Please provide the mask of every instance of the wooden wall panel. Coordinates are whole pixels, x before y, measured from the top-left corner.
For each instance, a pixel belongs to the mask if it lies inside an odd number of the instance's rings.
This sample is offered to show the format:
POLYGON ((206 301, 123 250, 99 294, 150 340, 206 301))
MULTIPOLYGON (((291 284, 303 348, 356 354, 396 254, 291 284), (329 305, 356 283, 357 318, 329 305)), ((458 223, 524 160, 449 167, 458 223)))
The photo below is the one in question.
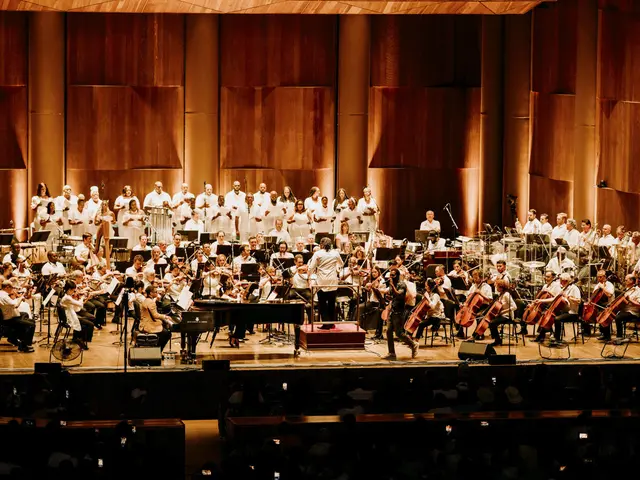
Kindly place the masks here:
POLYGON ((226 168, 264 168, 312 170, 319 168, 333 167, 335 138, 333 89, 324 87, 242 88, 225 88, 221 92, 221 167, 226 168))
POLYGON ((335 82, 337 17, 333 16, 315 15, 267 16, 259 15, 225 15, 220 18, 221 40, 221 86, 233 87, 244 86, 333 86, 335 82))
POLYGON ((7 169, 11 168, 22 169, 26 169, 27 157, 27 87, 4 87, 0 86, 0 169, 7 169))
POLYGON ((573 182, 558 180, 532 174, 530 177, 530 192, 529 207, 537 210, 539 216, 543 213, 549 214, 550 222, 555 225, 555 217, 558 212, 573 212, 573 182))
POLYGON ((600 56, 599 60, 600 80, 599 98, 635 101, 640 101, 640 13, 624 13, 605 10, 601 12, 600 28, 601 32, 600 39, 600 56))
POLYGON ((601 225, 607 223, 611 224, 614 230, 619 225, 625 225, 628 231, 636 231, 640 230, 640 194, 621 192, 606 188, 596 190, 597 202, 597 222, 601 225))
POLYGON ((561 95, 532 93, 532 145, 530 169, 530 174, 568 182, 573 180, 574 170, 574 157, 575 144, 574 139, 575 95, 561 95))
POLYGON ((124 85, 147 86, 182 86, 184 82, 184 17, 180 15, 168 15, 160 14, 138 15, 103 14, 99 15, 73 13, 68 15, 67 29, 68 81, 69 85, 124 85))
POLYGON ((184 113, 182 88, 78 87, 69 87, 67 111, 67 168, 74 169, 115 170, 149 168, 182 168, 184 125, 183 119, 184 113))
POLYGON ((598 178, 606 181, 609 187, 620 191, 640 193, 640 137, 640 105, 635 103, 617 102, 602 100, 601 103, 599 123, 599 167, 598 178))
POLYGON ((577 43, 577 16, 580 0, 561 0, 563 1, 548 4, 543 8, 539 8, 534 11, 533 30, 532 81, 532 90, 536 92, 551 93, 575 93, 576 85, 577 43))
POLYGON ((20 12, 0 12, 0 86, 26 86, 27 76, 27 14, 20 12))
POLYGON ((480 110, 480 89, 428 88, 392 88, 372 87, 370 91, 369 130, 369 168, 427 167, 432 168, 461 168, 478 166, 479 150, 480 110))
MULTIPOLYGON (((10 228, 10 220, 18 228, 26 227, 28 220, 27 216, 28 204, 32 195, 27 189, 27 169, 0 169, 0 183, 1 187, 0 191, 3 199, 3 205, 0 209, 0 228, 10 228)), ((26 236, 22 231, 18 237, 21 240, 26 240, 26 236)))
POLYGON ((400 87, 459 86, 480 86, 481 17, 477 16, 464 17, 460 16, 437 16, 387 15, 372 17, 371 84, 375 86, 400 87))

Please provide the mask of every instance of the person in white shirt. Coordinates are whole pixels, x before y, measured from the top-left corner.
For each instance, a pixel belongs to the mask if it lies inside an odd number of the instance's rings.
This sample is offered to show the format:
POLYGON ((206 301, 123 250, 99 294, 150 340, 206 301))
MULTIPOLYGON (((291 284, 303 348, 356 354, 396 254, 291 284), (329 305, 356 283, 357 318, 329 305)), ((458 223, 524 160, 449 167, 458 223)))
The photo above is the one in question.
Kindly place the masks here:
POLYGON ((289 225, 289 231, 292 238, 305 237, 310 233, 311 225, 311 219, 309 211, 305 207, 303 200, 297 200, 295 206, 295 210, 292 216, 287 221, 289 225))
POLYGON ((143 234, 139 236, 139 243, 132 248, 133 251, 149 251, 152 249, 151 248, 148 244, 148 238, 146 234, 143 234))
POLYGON ((71 230, 71 236, 77 237, 81 237, 83 233, 90 232, 90 227, 93 226, 93 216, 91 216, 89 211, 86 207, 84 197, 80 196, 77 201, 76 208, 70 211, 69 218, 69 222, 71 230))
POLYGON ((428 243, 427 246, 427 250, 431 253, 435 251, 441 251, 446 250, 446 239, 445 239, 438 236, 436 237, 429 237, 428 243), (435 242, 432 240, 435 239, 435 242))
POLYGON ((420 226, 420 230, 425 231, 435 231, 439 233, 441 231, 441 227, 440 222, 434 219, 434 213, 431 209, 426 212, 426 220, 422 222, 420 226))
POLYGON ((297 200, 290 187, 286 185, 283 189, 283 193, 278 197, 278 201, 282 204, 285 209, 284 215, 286 219, 287 218, 292 215, 294 208, 296 200, 297 200))
POLYGON ((352 197, 348 201, 348 208, 342 211, 341 216, 341 222, 344 223, 346 222, 349 226, 350 232, 357 232, 362 230, 363 219, 362 214, 356 207, 356 200, 352 197))
POLYGON ((205 226, 204 223, 200 218, 200 211, 196 209, 192 211, 191 218, 187 220, 184 226, 184 230, 194 230, 198 231, 198 236, 206 230, 204 230, 205 226))
POLYGON ((173 241, 171 245, 169 245, 166 249, 166 256, 170 257, 178 252, 182 242, 182 237, 180 233, 176 233, 173 237, 173 241))
POLYGON ((293 253, 287 251, 288 247, 287 242, 281 241, 283 242, 279 242, 278 248, 278 252, 272 253, 270 260, 270 265, 276 268, 276 270, 283 270, 281 261, 294 258, 293 253))
POLYGON ((583 248, 589 248, 595 243, 596 239, 596 233, 592 226, 590 219, 584 219, 581 223, 582 232, 580 232, 579 237, 579 246, 583 248))
POLYGON ((136 198, 132 198, 124 211, 122 219, 122 225, 120 228, 120 236, 128 239, 127 248, 132 248, 143 233, 146 223, 146 215, 139 207, 139 203, 136 198))
POLYGON ((283 241, 287 243, 287 244, 291 244, 292 240, 290 235, 283 227, 283 219, 278 219, 275 224, 275 228, 269 232, 268 231, 268 236, 276 237, 276 242, 279 243, 283 241))
MULTIPOLYGON (((217 232, 217 237, 215 243, 214 241, 210 248, 214 255, 218 255, 219 253, 217 247, 221 245, 225 246, 226 245, 231 245, 231 243, 225 240, 225 233, 224 231, 221 231, 217 232)), ((205 254, 206 256, 208 257, 210 256, 205 254)))
MULTIPOLYGON (((537 217, 537 211, 534 209, 530 209, 528 212, 528 217, 527 221, 523 227, 522 225, 522 233, 526 235, 529 234, 539 234, 541 229, 541 224, 537 217)), ((518 227, 519 222, 517 222, 515 227, 518 227)))
POLYGON ((181 187, 181 191, 173 195, 171 203, 171 207, 174 209, 179 209, 182 205, 191 203, 191 200, 195 198, 195 195, 189 191, 189 185, 186 183, 182 183, 181 187))
POLYGON ((514 313, 517 307, 514 300, 509 291, 509 284, 503 280, 498 280, 496 283, 496 288, 498 295, 497 301, 502 305, 501 309, 497 317, 492 320, 489 325, 491 336, 494 341, 491 345, 494 346, 498 346, 502 345, 502 340, 499 333, 498 326, 504 324, 509 323, 514 321, 514 313))
POLYGON ((39 213, 46 213, 46 207, 48 203, 52 200, 47 184, 43 182, 37 185, 37 189, 36 194, 31 199, 30 205, 35 217, 39 213))
POLYGON ((567 272, 574 276, 576 272, 576 266, 574 262, 566 257, 566 249, 560 246, 556 252, 556 256, 550 259, 549 263, 547 264, 546 269, 552 272, 556 275, 559 275, 564 272, 567 272))
POLYGON ((256 263, 255 258, 250 255, 250 249, 249 245, 244 244, 241 248, 240 255, 234 258, 232 264, 234 273, 238 273, 241 269, 241 265, 247 263, 256 263))
POLYGON ((343 263, 342 259, 338 250, 333 250, 331 240, 327 237, 323 237, 320 242, 320 250, 314 253, 309 263, 308 270, 309 274, 317 274, 317 283, 319 290, 317 291, 319 307, 318 308, 321 319, 324 324, 321 328, 327 329, 331 329, 335 320, 335 305, 338 283, 338 271, 342 269, 343 263))
POLYGON ((48 249, 52 249, 54 240, 57 240, 63 233, 62 227, 63 225, 63 221, 60 215, 56 213, 54 201, 50 201, 47 206, 46 214, 39 213, 34 221, 34 225, 39 225, 38 231, 51 231, 46 241, 48 249))
POLYGON ((580 233, 576 230, 577 225, 575 219, 567 219, 567 225, 565 234, 563 238, 570 248, 572 249, 577 247, 580 241, 580 233))
POLYGON ((185 287, 186 283, 185 277, 181 274, 180 265, 174 264, 170 266, 170 271, 166 273, 163 279, 163 285, 166 291, 166 295, 169 297, 172 302, 177 302, 180 296, 181 291, 185 287))
MULTIPOLYGON (((578 311, 581 300, 581 293, 578 287, 574 284, 570 284, 571 280, 570 274, 563 272, 560 276, 560 284, 563 290, 561 294, 563 298, 563 312, 555 317, 554 333, 556 342, 560 342, 562 333, 562 322, 575 322, 579 320, 578 311)), ((539 343, 544 341, 546 334, 548 330, 540 327, 538 337, 534 340, 539 343)), ((539 299, 534 301, 540 303, 551 303, 555 301, 555 296, 548 299, 539 299)))
POLYGON ((29 319, 27 314, 18 310, 20 305, 24 300, 24 295, 16 295, 13 283, 9 280, 2 281, 2 290, 0 290, 0 309, 3 319, 3 325, 9 329, 8 338, 9 342, 17 346, 19 352, 30 353, 34 351, 32 345, 33 337, 35 330, 35 323, 29 319))
POLYGON ((335 219, 335 215, 332 208, 329 205, 329 201, 327 196, 323 196, 321 200, 321 207, 315 210, 313 213, 314 228, 316 233, 329 233, 333 232, 333 222, 335 219))
MULTIPOLYGON (((636 276, 630 274, 625 277, 624 286, 624 294, 626 301, 615 316, 616 330, 616 337, 620 339, 624 337, 626 323, 634 323, 640 321, 640 288, 637 284, 636 276)), ((608 327, 608 332, 602 332, 605 334, 611 335, 611 326, 608 327)))
MULTIPOLYGON (((98 187, 93 185, 90 189, 90 199, 86 203, 85 207, 90 218, 93 220, 101 205, 101 201, 98 187)), ((97 234, 96 233, 96 227, 93 222, 85 227, 85 231, 89 232, 93 235, 97 234)))
POLYGON ((210 220, 213 215, 213 208, 218 202, 218 195, 213 194, 213 188, 211 184, 205 184, 205 191, 197 196, 195 203, 195 208, 199 209, 203 214, 205 221, 210 220))
POLYGON ((271 191, 268 199, 266 199, 262 206, 260 215, 262 219, 262 223, 259 230, 265 233, 275 228, 275 222, 279 219, 283 219, 286 211, 285 205, 280 203, 276 191, 271 191))
POLYGON ((256 204, 260 207, 264 206, 269 198, 270 194, 268 193, 267 192, 267 187, 265 183, 260 183, 259 188, 259 189, 254 195, 254 200, 256 204))
POLYGON ((556 219, 556 226, 552 229, 551 236, 554 243, 556 239, 564 239, 567 229, 567 213, 558 213, 556 219))
POLYGON ((245 205, 236 212, 234 219, 234 225, 236 238, 239 238, 241 242, 246 242, 250 236, 254 236, 260 231, 262 231, 262 208, 255 203, 253 194, 249 193, 245 197, 245 205))
POLYGON ((170 209, 172 200, 171 196, 166 192, 163 191, 163 186, 162 182, 158 181, 154 185, 154 190, 146 195, 143 204, 143 208, 148 214, 151 208, 157 208, 164 207, 170 209))
POLYGON ((10 247, 10 252, 3 257, 2 264, 11 263, 14 268, 17 268, 17 260, 25 261, 25 257, 21 253, 21 247, 19 243, 12 243, 10 247))
POLYGON ((92 244, 92 235, 86 231, 82 236, 82 243, 78 244, 74 249, 74 256, 75 262, 79 265, 83 266, 87 266, 91 258, 92 244))
POLYGON ((545 235, 551 235, 553 228, 549 222, 549 216, 547 213, 543 213, 540 217, 540 222, 541 226, 540 229, 540 234, 545 235))
POLYGON ((207 231, 213 232, 224 231, 227 236, 231 237, 235 234, 234 217, 235 213, 226 203, 225 197, 219 194, 217 205, 214 205, 211 209, 210 226, 207 231))
POLYGON ((124 237, 128 236, 123 233, 127 227, 123 227, 124 217, 126 213, 130 208, 131 202, 134 201, 138 209, 140 209, 140 203, 137 197, 133 195, 132 189, 130 185, 125 185, 122 190, 122 194, 116 198, 113 206, 113 210, 116 215, 119 234, 119 236, 124 237))
POLYGON ((207 258, 202 250, 198 250, 195 257, 192 261, 190 265, 190 268, 194 276, 196 275, 200 264, 205 264, 208 260, 208 258, 207 258))
POLYGON ((293 253, 308 253, 309 251, 305 246, 305 240, 303 237, 299 237, 295 239, 295 244, 293 249, 292 250, 293 253))
POLYGON ((145 264, 145 270, 153 270, 155 273, 155 265, 167 265, 167 261, 162 255, 162 251, 157 245, 152 248, 151 253, 151 257, 149 261, 145 264))
POLYGON ((321 192, 319 187, 315 186, 310 189, 309 197, 304 200, 304 209, 308 211, 311 216, 317 208, 318 210, 321 206, 321 192))
POLYGON ((68 185, 63 186, 63 193, 55 199, 56 209, 56 213, 62 218, 63 224, 62 226, 63 230, 69 230, 70 228, 69 221, 68 223, 70 212, 76 207, 77 203, 77 196, 72 194, 72 188, 68 185))
POLYGON ((67 273, 63 265, 58 261, 58 257, 56 252, 50 251, 47 254, 48 262, 43 265, 41 272, 43 276, 48 276, 52 275, 63 276, 67 273))
POLYGON ((445 317, 443 304, 439 295, 436 290, 437 288, 436 283, 433 279, 428 278, 425 283, 425 294, 423 300, 429 302, 429 308, 426 315, 421 321, 415 334, 415 339, 418 340, 421 338, 424 331, 430 325, 435 333, 439 328, 441 322, 445 317))
POLYGON ((363 219, 362 230, 369 232, 377 230, 377 226, 380 213, 380 209, 377 203, 371 195, 371 190, 368 186, 363 189, 363 197, 358 200, 357 208, 362 214, 363 219))
POLYGON ((125 275, 139 281, 143 280, 144 272, 144 260, 143 256, 138 254, 134 256, 133 265, 125 270, 125 275))
POLYGON ((233 185, 233 189, 226 194, 224 198, 225 200, 225 204, 234 214, 245 204, 245 200, 246 194, 240 190, 240 181, 234 181, 233 185))
POLYGON ((612 227, 608 224, 604 224, 602 228, 602 235, 598 241, 598 246, 609 247, 613 246, 615 242, 615 238, 611 234, 612 227))

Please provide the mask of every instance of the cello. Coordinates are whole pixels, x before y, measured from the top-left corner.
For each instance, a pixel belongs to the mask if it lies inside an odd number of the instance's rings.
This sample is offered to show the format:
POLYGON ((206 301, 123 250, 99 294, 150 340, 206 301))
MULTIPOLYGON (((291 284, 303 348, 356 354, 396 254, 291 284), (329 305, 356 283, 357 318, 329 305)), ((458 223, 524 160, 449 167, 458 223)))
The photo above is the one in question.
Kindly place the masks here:
POLYGON ((406 322, 405 323, 404 328, 412 337, 415 332, 420 324, 424 319, 427 315, 430 309, 430 295, 427 291, 424 296, 420 303, 414 308, 406 322))
POLYGON ((473 335, 481 336, 484 334, 489 325, 492 320, 499 316, 499 314, 502 309, 503 305, 501 301, 495 300, 487 312, 479 322, 473 335))
POLYGON ((597 319, 597 323, 603 327, 609 327, 612 323, 616 315, 620 310, 627 302, 626 295, 628 292, 634 288, 634 286, 632 286, 619 295, 619 296, 598 315, 597 319))
POLYGON ((529 304, 525 309, 523 314, 522 321, 529 325, 535 325, 541 318, 543 314, 545 304, 540 303, 536 303, 535 300, 541 300, 550 298, 551 294, 547 291, 541 290, 537 295, 532 303, 529 304))
POLYGON ((597 308, 599 303, 603 298, 604 294, 604 288, 598 286, 591 296, 590 300, 584 305, 583 312, 583 321, 586 323, 596 323, 597 312, 597 308))
POLYGON ((561 310, 565 302, 564 294, 568 287, 574 284, 578 279, 568 283, 556 296, 549 306, 540 320, 539 324, 539 328, 546 330, 550 330, 551 326, 554 322, 557 315, 561 310))
POLYGON ((456 315, 455 320, 461 327, 466 328, 472 325, 478 311, 485 303, 485 299, 480 293, 480 287, 485 283, 484 281, 478 286, 478 290, 475 291, 468 296, 465 302, 456 315))

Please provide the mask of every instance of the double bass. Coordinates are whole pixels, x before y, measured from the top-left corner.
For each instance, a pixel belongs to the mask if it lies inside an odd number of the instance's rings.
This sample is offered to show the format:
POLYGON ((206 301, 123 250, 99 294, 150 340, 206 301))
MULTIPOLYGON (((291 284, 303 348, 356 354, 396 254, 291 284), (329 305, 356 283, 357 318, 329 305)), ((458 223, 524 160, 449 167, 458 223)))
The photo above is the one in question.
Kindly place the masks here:
POLYGON ((600 313, 597 318, 597 323, 603 327, 609 327, 622 307, 627 303, 626 296, 627 293, 635 287, 632 286, 623 292, 600 313))
POLYGON ((577 280, 577 279, 572 282, 568 283, 556 296, 549 306, 540 320, 539 327, 545 330, 550 330, 552 324, 553 324, 558 313, 560 313, 561 309, 564 305, 565 299, 563 295, 569 286, 573 285, 577 280))
POLYGON ((535 325, 541 318, 543 314, 544 310, 545 304, 540 303, 536 303, 535 300, 541 300, 550 298, 551 294, 547 291, 541 290, 537 295, 532 303, 531 303, 525 308, 522 319, 527 325, 535 325))
POLYGON ((455 320, 461 327, 466 328, 472 325, 478 311, 485 303, 484 297, 480 293, 480 287, 486 282, 482 282, 478 287, 478 290, 475 291, 468 296, 465 302, 456 315, 455 320))

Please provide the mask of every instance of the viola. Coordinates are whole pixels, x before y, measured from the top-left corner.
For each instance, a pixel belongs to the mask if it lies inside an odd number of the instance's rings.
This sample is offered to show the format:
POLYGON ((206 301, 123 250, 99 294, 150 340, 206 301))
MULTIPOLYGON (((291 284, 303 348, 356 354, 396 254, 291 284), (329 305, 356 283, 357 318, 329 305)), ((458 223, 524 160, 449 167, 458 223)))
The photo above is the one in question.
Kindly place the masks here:
POLYGON ((475 335, 482 336, 485 332, 489 325, 491 321, 497 317, 502 309, 503 305, 501 301, 495 300, 487 312, 479 322, 474 333, 475 335))
POLYGON ((456 315, 455 322, 465 329, 466 328, 472 325, 478 311, 485 303, 485 299, 479 292, 479 286, 478 290, 470 294, 467 298, 465 302, 456 315))
POLYGON ((561 311, 565 304, 565 299, 564 294, 568 287, 578 280, 574 280, 574 281, 567 284, 555 298, 551 303, 540 320, 539 327, 546 330, 550 330, 551 326, 555 320, 555 318, 561 311))
MULTIPOLYGON (((524 311, 522 319, 526 324, 531 325, 535 325, 541 318, 543 314, 544 308, 548 305, 540 303, 533 302, 528 305, 524 311)), ((541 290, 535 298, 535 300, 541 300, 550 298, 551 294, 547 291, 541 290)))
POLYGON ((603 300, 604 296, 604 288, 598 286, 598 288, 593 292, 589 302, 584 305, 583 312, 583 321, 586 323, 595 323, 598 312, 597 311, 598 304, 603 300))
POLYGON ((626 294, 635 287, 630 287, 621 294, 597 316, 597 322, 598 324, 604 327, 609 327, 615 318, 616 315, 620 310, 627 302, 626 298, 626 294))

